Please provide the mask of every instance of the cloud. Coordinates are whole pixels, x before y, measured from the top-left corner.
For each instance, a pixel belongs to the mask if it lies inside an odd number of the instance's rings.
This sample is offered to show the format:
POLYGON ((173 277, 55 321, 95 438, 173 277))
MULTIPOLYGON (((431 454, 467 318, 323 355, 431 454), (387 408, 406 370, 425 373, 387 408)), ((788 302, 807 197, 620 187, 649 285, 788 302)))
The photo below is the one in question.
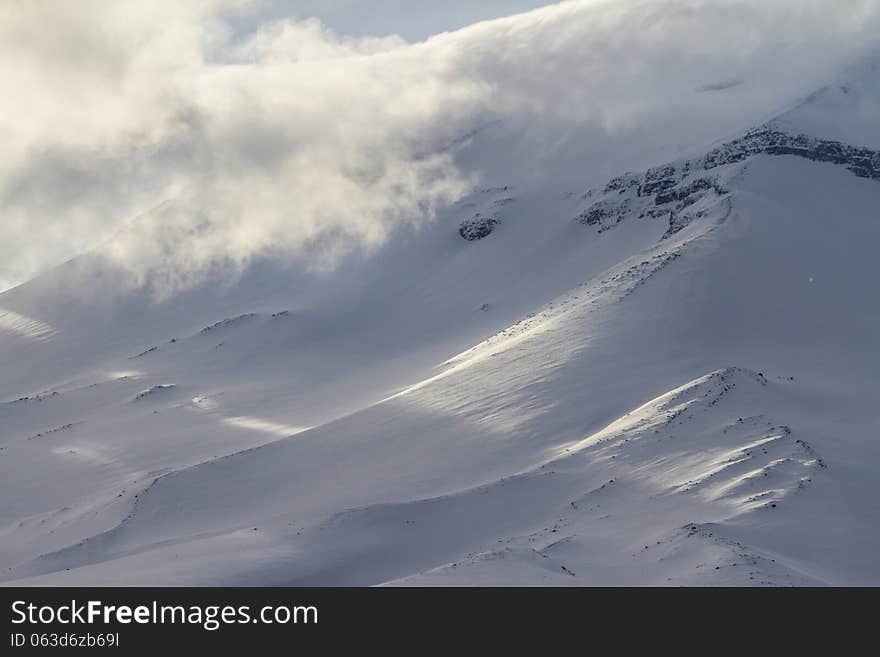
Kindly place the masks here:
POLYGON ((0 107, 0 212, 3 218, 0 246, 0 286, 25 279, 47 266, 97 245, 137 280, 171 291, 219 270, 235 272, 262 258, 296 259, 312 266, 329 266, 353 250, 376 250, 400 226, 430 220, 435 211, 465 194, 481 175, 549 175, 575 168, 581 177, 674 147, 686 148, 760 120, 826 82, 845 66, 870 53, 880 26, 880 1, 853 0, 844 11, 838 4, 815 0, 653 0, 568 2, 408 44, 399 37, 350 38, 334 34, 315 20, 271 22, 242 40, 229 26, 252 6, 244 0, 177 2, 19 0, 0 6, 0 76, 5 98, 0 107), (482 153, 447 147, 474 129, 500 119, 506 127, 482 153), (695 91, 725 87, 724 94, 695 91))

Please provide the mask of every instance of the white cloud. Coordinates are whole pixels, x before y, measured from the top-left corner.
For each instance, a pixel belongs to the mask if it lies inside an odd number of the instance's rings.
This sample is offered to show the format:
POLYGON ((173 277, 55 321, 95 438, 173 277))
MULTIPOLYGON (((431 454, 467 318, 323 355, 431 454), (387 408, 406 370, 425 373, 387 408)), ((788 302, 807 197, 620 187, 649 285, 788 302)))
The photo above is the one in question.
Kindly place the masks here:
POLYGON ((148 273, 165 288, 186 284, 217 268, 236 271, 257 257, 295 257, 326 265, 352 249, 375 248, 400 224, 421 221, 469 188, 478 169, 527 154, 541 163, 568 160, 585 169, 645 146, 688 146, 756 120, 812 90, 850 62, 869 53, 880 30, 880 1, 854 0, 846 5, 818 0, 599 0, 565 3, 409 44, 396 37, 355 39, 336 36, 315 21, 268 24, 245 41, 231 39, 227 19, 249 3, 230 0, 176 2, 20 0, 0 6, 0 79, 5 93, 0 109, 0 217, 0 285, 26 278, 51 263, 92 246, 127 225, 106 250, 141 279, 148 273), (472 154, 468 163, 443 146, 495 117, 507 121, 505 153, 472 154))

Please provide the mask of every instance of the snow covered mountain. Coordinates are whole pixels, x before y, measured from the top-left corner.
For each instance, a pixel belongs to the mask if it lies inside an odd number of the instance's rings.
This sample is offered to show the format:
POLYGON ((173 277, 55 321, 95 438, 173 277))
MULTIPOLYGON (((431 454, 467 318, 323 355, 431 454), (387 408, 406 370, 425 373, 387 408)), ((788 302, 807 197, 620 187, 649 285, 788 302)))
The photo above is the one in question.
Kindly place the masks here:
MULTIPOLYGON (((581 188, 558 189, 547 173, 500 174, 421 229, 403 230, 375 257, 352 258, 331 273, 261 262, 234 282, 206 282, 161 301, 123 286, 98 250, 0 295, 0 581, 17 584, 501 585, 690 584, 709 585, 880 584, 880 412, 880 295, 880 112, 880 69, 868 64, 853 78, 818 91, 801 104, 736 135, 721 134, 688 154, 581 188)), ((479 159, 506 136, 503 127, 491 126, 468 137, 463 157, 479 159)), ((736 93, 732 83, 700 93, 736 93)))

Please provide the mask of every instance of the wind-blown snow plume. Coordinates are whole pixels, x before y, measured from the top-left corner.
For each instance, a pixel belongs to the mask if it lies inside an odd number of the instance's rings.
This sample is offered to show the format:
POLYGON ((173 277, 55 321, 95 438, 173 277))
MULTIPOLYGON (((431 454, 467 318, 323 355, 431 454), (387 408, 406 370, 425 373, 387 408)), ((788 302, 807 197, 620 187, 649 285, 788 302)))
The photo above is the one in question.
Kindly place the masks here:
POLYGON ((686 148, 725 130, 739 129, 809 92, 850 63, 870 53, 880 29, 880 0, 853 0, 844 8, 826 0, 653 0, 568 2, 409 44, 396 37, 355 39, 334 35, 316 21, 281 21, 242 37, 229 27, 250 3, 240 0, 141 3, 132 0, 67 3, 27 0, 0 6, 0 76, 5 92, 0 114, 1 289, 115 234, 105 250, 139 277, 161 270, 162 285, 171 288, 192 282, 214 267, 238 270, 255 258, 282 256, 324 266, 353 249, 375 249, 398 226, 431 218, 434 209, 463 195, 480 171, 462 164, 451 144, 474 129, 500 117, 517 139, 510 152, 542 160, 577 155, 583 162, 633 138, 686 148))

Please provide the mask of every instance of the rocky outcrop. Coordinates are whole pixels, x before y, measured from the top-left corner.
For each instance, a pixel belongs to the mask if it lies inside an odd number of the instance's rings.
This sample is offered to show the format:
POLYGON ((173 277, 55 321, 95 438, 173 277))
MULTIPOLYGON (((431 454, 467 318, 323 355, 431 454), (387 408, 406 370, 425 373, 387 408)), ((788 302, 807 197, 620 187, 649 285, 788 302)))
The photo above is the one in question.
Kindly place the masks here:
POLYGON ((700 193, 710 190, 714 190, 719 195, 726 193, 716 180, 711 178, 700 177, 687 184, 672 189, 668 189, 657 194, 654 201, 656 205, 664 205, 670 203, 680 203, 685 207, 694 203, 698 198, 700 193))
POLYGON ((229 317, 205 327, 200 330, 200 334, 207 334, 256 317, 256 313, 247 313, 234 317, 229 317))
POLYGON ((844 166, 853 173, 860 177, 880 180, 880 152, 866 148, 851 146, 840 142, 815 138, 803 134, 791 135, 770 126, 766 126, 750 132, 742 137, 727 143, 708 153, 703 160, 703 165, 706 170, 734 162, 742 161, 749 157, 760 154, 775 155, 791 155, 816 161, 832 163, 844 166))
POLYGON ((642 174, 628 173, 611 179, 601 192, 589 191, 581 198, 589 203, 575 218, 579 223, 596 228, 600 233, 613 227, 629 217, 665 219, 668 223, 667 237, 681 230, 694 220, 702 217, 717 200, 728 195, 725 182, 735 174, 749 158, 759 155, 789 155, 843 166, 859 177, 880 180, 880 152, 801 134, 791 135, 767 124, 708 152, 704 157, 669 163, 649 169, 642 174))
POLYGON ((702 217, 706 209, 728 193, 720 176, 698 175, 690 162, 670 164, 650 169, 644 175, 628 174, 612 179, 600 193, 588 192, 583 199, 591 201, 575 219, 582 224, 596 228, 601 233, 614 227, 629 217, 665 219, 668 223, 667 236, 679 231, 695 219, 702 217))
POLYGON ((478 240, 487 237, 502 220, 496 215, 485 215, 478 212, 470 219, 461 222, 459 229, 459 233, 462 238, 468 241, 478 240))
POLYGON ((465 240, 471 242, 483 239, 493 232, 498 226, 504 222, 510 207, 517 202, 513 194, 516 189, 508 184, 503 186, 489 187, 476 190, 457 205, 459 208, 473 213, 471 217, 460 222, 458 230, 460 236, 465 240))
POLYGON ((141 400, 168 392, 176 388, 176 384, 158 384, 160 385, 155 385, 150 388, 140 392, 135 396, 134 401, 141 401, 141 400))

